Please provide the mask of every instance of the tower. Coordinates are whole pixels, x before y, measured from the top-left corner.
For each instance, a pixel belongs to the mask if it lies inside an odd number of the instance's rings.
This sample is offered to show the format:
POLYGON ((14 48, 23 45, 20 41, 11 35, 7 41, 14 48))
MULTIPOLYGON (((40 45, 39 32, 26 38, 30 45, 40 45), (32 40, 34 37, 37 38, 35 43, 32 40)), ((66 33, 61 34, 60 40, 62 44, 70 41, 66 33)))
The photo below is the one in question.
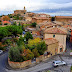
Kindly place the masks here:
POLYGON ((25 11, 25 7, 24 5, 24 9, 25 11))

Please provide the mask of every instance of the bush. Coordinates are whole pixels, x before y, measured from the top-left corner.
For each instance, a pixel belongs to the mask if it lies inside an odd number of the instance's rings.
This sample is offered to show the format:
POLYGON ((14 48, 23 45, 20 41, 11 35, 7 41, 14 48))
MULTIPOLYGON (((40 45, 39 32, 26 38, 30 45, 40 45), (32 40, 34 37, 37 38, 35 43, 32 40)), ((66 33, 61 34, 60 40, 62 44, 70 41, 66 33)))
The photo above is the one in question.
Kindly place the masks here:
POLYGON ((33 37, 31 33, 30 32, 26 32, 25 36, 24 37, 26 40, 27 42, 29 39, 33 39, 33 37))
POLYGON ((9 57, 10 61, 17 62, 22 62, 23 61, 21 56, 20 53, 20 52, 17 47, 12 47, 11 49, 10 47, 9 53, 9 57))
POLYGON ((22 45, 20 45, 18 48, 18 49, 21 55, 24 51, 25 49, 26 48, 22 45))
POLYGON ((71 72, 72 70, 72 65, 71 67, 71 72))
POLYGON ((5 50, 5 48, 0 46, 0 50, 5 50))
POLYGON ((43 55, 46 49, 46 45, 44 41, 41 42, 37 44, 37 49, 40 55, 43 55))
POLYGON ((37 24, 35 22, 31 24, 33 25, 31 26, 36 27, 37 24))
POLYGON ((30 47, 38 45, 36 44, 42 41, 41 40, 40 38, 36 38, 32 40, 33 39, 30 39, 28 41, 28 46, 30 47))
POLYGON ((35 49, 37 48, 33 49, 33 51, 32 51, 34 55, 34 57, 37 57, 41 55, 39 54, 37 49, 35 49))
POLYGON ((26 59, 29 60, 30 60, 34 58, 34 54, 28 49, 27 48, 27 52, 26 59))
POLYGON ((14 21, 12 25, 17 25, 16 21, 15 23, 14 21))

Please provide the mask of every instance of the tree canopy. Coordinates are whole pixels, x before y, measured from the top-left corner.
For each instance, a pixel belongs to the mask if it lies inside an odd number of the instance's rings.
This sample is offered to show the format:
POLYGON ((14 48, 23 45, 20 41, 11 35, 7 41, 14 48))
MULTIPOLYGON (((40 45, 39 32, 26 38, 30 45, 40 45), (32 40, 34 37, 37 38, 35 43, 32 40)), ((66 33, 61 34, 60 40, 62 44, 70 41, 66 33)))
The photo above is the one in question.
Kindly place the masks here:
POLYGON ((29 39, 33 39, 33 37, 31 33, 30 32, 26 32, 25 36, 24 37, 26 40, 27 42, 29 39))

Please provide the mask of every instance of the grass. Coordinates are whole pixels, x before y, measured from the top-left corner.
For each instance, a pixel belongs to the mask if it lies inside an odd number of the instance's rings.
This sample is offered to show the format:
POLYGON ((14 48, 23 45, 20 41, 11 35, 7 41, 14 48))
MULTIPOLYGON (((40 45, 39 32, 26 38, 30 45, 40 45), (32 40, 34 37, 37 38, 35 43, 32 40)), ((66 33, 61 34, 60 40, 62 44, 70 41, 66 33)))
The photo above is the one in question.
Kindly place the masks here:
POLYGON ((71 72, 72 72, 72 65, 71 67, 71 72))

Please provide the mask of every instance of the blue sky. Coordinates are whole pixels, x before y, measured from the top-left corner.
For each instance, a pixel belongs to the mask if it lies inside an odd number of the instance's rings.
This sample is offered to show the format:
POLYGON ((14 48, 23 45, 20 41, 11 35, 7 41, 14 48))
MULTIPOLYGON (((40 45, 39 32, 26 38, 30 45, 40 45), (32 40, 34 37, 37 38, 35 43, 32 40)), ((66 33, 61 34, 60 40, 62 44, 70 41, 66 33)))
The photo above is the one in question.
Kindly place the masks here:
POLYGON ((13 13, 14 10, 18 10, 21 9, 22 10, 25 5, 27 10, 27 11, 38 12, 47 13, 51 15, 72 15, 72 0, 1 0, 0 3, 0 14, 4 14, 13 13))

